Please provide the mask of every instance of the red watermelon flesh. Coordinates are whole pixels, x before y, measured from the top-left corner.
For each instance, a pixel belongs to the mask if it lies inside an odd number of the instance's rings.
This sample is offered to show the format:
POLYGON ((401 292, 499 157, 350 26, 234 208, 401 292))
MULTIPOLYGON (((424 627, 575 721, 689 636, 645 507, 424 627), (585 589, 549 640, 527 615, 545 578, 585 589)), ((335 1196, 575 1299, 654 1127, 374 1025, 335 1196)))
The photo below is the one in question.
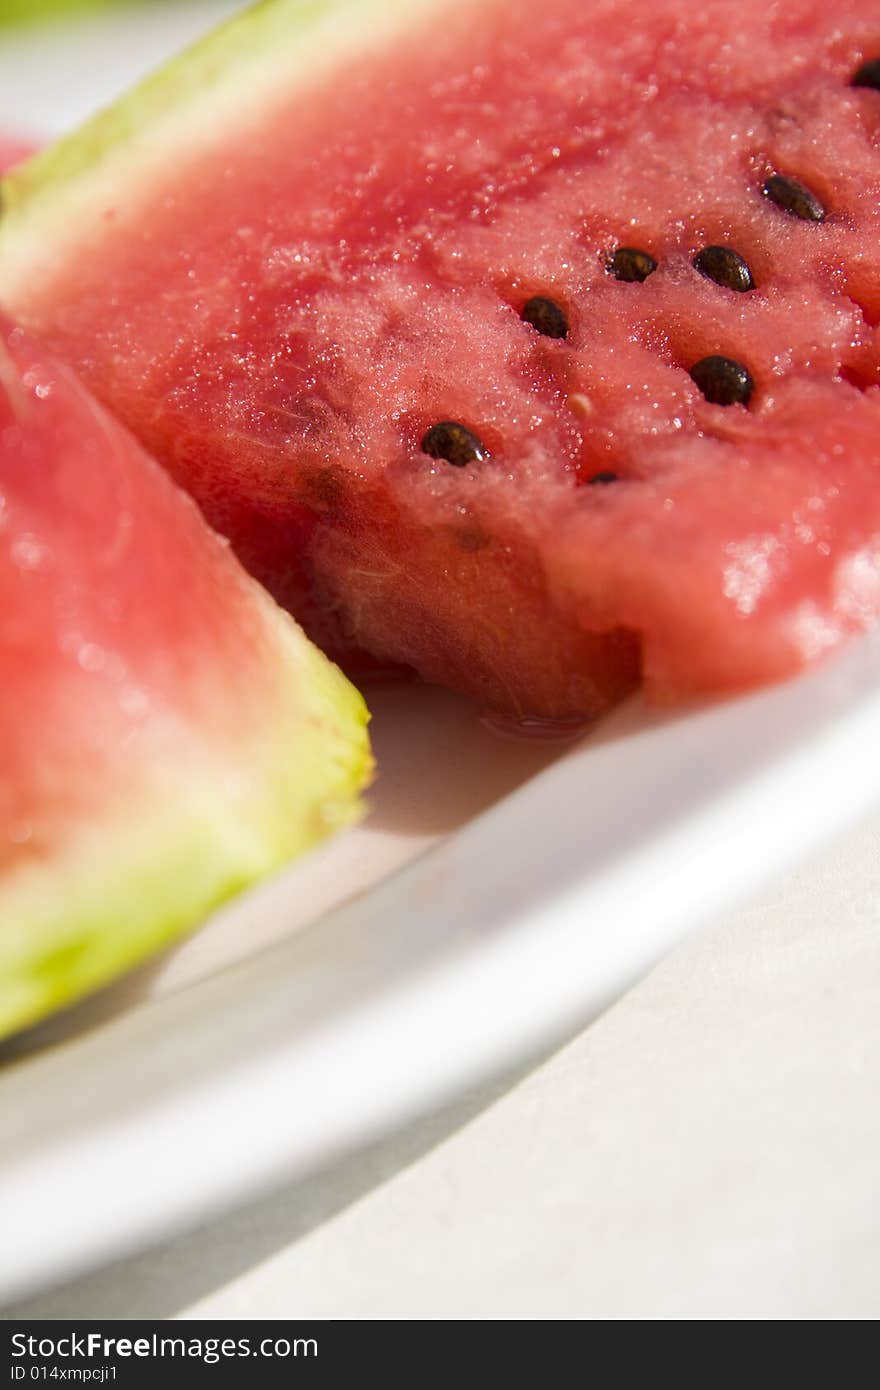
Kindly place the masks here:
POLYGON ((12 135, 0 135, 0 170, 6 171, 34 153, 36 147, 34 143, 12 135))
POLYGON ((786 676, 875 620, 880 606, 880 104, 880 16, 869 0, 655 4, 637 12, 616 0, 480 0, 376 1, 305 7, 296 0, 269 0, 88 129, 9 180, 0 285, 5 300, 76 366, 187 488, 253 571, 330 645, 353 644, 515 715, 563 719, 593 714, 641 680, 659 698, 739 688, 786 676), (710 247, 725 248, 711 278, 693 264, 710 247))
POLYGON ((361 698, 237 564, 227 545, 209 532, 197 510, 72 375, 5 320, 0 320, 0 874, 0 1037, 106 980, 201 919, 210 907, 350 818, 369 766, 361 698))

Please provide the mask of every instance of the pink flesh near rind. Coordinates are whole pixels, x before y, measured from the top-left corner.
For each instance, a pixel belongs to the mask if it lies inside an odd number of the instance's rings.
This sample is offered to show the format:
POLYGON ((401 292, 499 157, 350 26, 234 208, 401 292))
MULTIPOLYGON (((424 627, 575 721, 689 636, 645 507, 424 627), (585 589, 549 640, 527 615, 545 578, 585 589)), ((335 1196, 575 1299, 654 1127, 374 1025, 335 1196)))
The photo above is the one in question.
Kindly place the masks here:
POLYGON ((239 565, 227 544, 208 530, 196 506, 64 366, 0 315, 0 845, 0 1038, 103 983, 203 920, 216 904, 277 868, 358 814, 357 796, 371 773, 365 710, 359 695, 239 565))
POLYGON ((65 261, 63 232, 52 243, 52 275, 7 290, 14 307, 78 368, 196 498, 251 568, 335 650, 349 643, 465 690, 502 712, 562 719, 595 713, 641 679, 658 699, 739 688, 786 676, 875 619, 880 608, 880 93, 848 85, 858 64, 880 54, 880 19, 866 1, 687 6, 662 0, 641 12, 620 4, 492 2, 450 7, 440 23, 413 25, 395 44, 218 131, 217 142, 92 211, 65 261), (687 373, 698 359, 719 352, 746 364, 756 386, 749 407, 709 405, 687 373), (440 419, 461 420, 489 446, 491 460, 459 469, 424 456, 422 434, 440 419), (757 288, 739 295, 698 275, 691 260, 708 243, 732 245, 750 265, 757 288), (824 223, 798 221, 760 194, 772 172, 800 179, 828 208, 824 223), (569 338, 550 342, 520 320, 520 307, 535 293, 554 297, 570 315, 569 338), (621 283, 607 273, 607 258, 618 244, 649 250, 659 267, 644 283, 621 283), (602 489, 584 484, 604 469, 622 479, 602 489))
MULTIPOLYGON (((301 721, 313 726, 299 735, 319 745, 324 734, 307 711, 312 699, 308 646, 241 568, 225 543, 208 531, 197 509, 143 453, 136 441, 90 397, 73 374, 0 316, 0 645, 4 674, 0 692, 0 873, 28 859, 47 863, 95 817, 125 820, 146 784, 164 777, 170 789, 186 757, 192 757, 194 779, 213 761, 229 771, 230 788, 254 749, 253 784, 263 775, 256 754, 276 738, 277 779, 294 778, 297 763, 311 760, 311 751, 294 746, 301 721)), ((326 728, 333 729, 335 714, 329 707, 326 728)))
POLYGON ((252 623, 253 586, 217 538, 210 537, 196 509, 173 488, 135 443, 89 396, 72 374, 5 321, 0 320, 0 493, 3 499, 0 559, 0 648, 5 672, 0 695, 0 870, 26 857, 48 858, 76 824, 116 803, 121 814, 127 792, 138 791, 143 761, 172 755, 181 726, 192 725, 206 748, 222 746, 258 727, 274 697, 272 662, 260 663, 260 628, 252 623), (226 693, 216 698, 220 673, 226 693), (24 842, 14 827, 28 830, 24 842))
POLYGON ((34 153, 36 147, 34 142, 10 135, 1 135, 0 140, 0 170, 5 172, 34 153))

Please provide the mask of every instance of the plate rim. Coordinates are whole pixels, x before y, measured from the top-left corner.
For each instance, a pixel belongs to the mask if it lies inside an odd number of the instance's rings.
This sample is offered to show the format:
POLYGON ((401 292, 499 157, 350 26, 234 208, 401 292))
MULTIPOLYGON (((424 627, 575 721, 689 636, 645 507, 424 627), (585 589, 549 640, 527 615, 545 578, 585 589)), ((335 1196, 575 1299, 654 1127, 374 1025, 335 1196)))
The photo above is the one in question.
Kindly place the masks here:
POLYGON ((633 705, 610 717, 592 736, 463 828, 369 891, 285 940, 164 998, 143 1003, 87 1033, 0 1071, 0 1226, 4 1231, 0 1300, 6 1303, 157 1240, 283 1180, 297 1178, 474 1082, 585 1026, 697 925, 728 908, 880 803, 880 783, 864 750, 880 736, 880 637, 866 637, 798 681, 700 709, 648 713, 633 705), (590 779, 607 793, 585 847, 578 817, 590 779))

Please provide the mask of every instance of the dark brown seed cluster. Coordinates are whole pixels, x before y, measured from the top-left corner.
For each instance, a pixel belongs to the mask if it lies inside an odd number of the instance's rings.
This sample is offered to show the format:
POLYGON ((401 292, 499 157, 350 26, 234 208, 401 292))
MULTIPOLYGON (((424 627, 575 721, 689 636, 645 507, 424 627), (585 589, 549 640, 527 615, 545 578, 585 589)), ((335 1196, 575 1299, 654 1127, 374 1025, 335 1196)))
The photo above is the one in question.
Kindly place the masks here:
POLYGON ((703 248, 696 256, 693 262, 694 266, 700 273, 720 286, 739 292, 746 292, 754 289, 754 282, 749 266, 737 252, 728 247, 712 245, 703 248))
POLYGON ((796 180, 786 176, 775 174, 767 178, 762 187, 763 195, 786 213, 805 221, 821 222, 825 220, 826 210, 816 195, 796 180))
POLYGON ((608 263, 608 269, 617 280, 625 282, 644 282, 657 268, 657 261, 647 252, 636 248, 626 247, 617 247, 608 263))
POLYGON ((566 313, 558 303, 548 297, 536 296, 528 300, 521 312, 521 318, 543 336, 553 339, 565 339, 569 331, 569 323, 566 313))
POLYGON ((589 485, 608 485, 619 481, 619 475, 612 471, 608 470, 598 471, 588 479, 589 485))
POLYGON ((752 377, 745 366, 733 359, 720 355, 710 355, 699 360, 690 370, 690 375, 709 403, 725 406, 736 404, 748 404, 754 389, 752 377))
MULTIPOLYGON (((753 378, 745 365, 729 357, 715 354, 702 358, 691 367, 689 374, 708 402, 722 406, 749 403, 754 390, 753 378)), ((423 452, 458 467, 490 458, 489 450, 473 432, 459 422, 442 421, 429 428, 422 441, 423 452)), ((703 247, 693 258, 693 268, 719 286, 742 294, 756 288, 749 264, 731 246, 711 245, 703 247)), ((782 211, 802 221, 822 223, 828 212, 817 194, 792 177, 777 173, 768 176, 760 189, 764 197, 782 211)), ((569 318, 563 306, 547 296, 533 296, 521 307, 521 318, 542 336, 559 340, 568 338, 569 318)), ((608 259, 607 269, 619 282, 642 283, 657 269, 657 260, 648 252, 637 247, 619 246, 608 259)), ((850 86, 880 91, 880 57, 866 60, 851 75, 850 86)), ((604 469, 588 478, 591 485, 607 485, 618 481, 618 474, 604 469)))
POLYGON ((851 79, 852 87, 868 88, 880 91, 880 58, 875 58, 864 63, 856 70, 851 79))
POLYGON ((427 431, 422 440, 421 447, 424 452, 435 459, 442 460, 456 467, 463 467, 471 463, 484 461, 490 457, 490 452, 478 437, 462 423, 448 420, 438 422, 427 431))

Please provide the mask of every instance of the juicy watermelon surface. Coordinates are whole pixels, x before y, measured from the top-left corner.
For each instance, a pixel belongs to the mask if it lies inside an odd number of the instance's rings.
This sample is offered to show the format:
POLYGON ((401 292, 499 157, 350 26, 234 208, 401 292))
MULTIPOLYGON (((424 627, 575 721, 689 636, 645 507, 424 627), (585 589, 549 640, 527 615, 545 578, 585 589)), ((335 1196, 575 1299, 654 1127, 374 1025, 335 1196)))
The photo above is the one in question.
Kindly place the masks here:
POLYGON ((181 728, 193 723, 209 748, 260 722, 257 706, 270 695, 275 674, 257 672, 258 649, 244 644, 253 597, 247 578, 233 570, 224 548, 207 540, 200 519, 156 474, 127 435, 106 418, 72 376, 5 323, 0 364, 0 430, 2 434, 3 555, 0 633, 4 670, 0 724, 3 822, 28 831, 0 837, 0 869, 23 857, 46 857, 77 818, 116 803, 141 780, 142 745, 171 753, 181 728), (232 699, 218 702, 211 691, 219 669, 227 665, 232 699), (209 620, 222 598, 224 612, 209 620))
POLYGON ((403 7, 377 1, 319 9, 273 0, 291 57, 287 78, 275 33, 262 84, 259 53, 236 86, 216 77, 215 120, 199 119, 187 143, 186 96, 181 94, 173 162, 143 136, 126 147, 124 112, 9 183, 2 296, 83 375, 194 496, 254 572, 332 649, 363 648, 515 715, 563 719, 593 714, 640 681, 658 698, 734 689, 786 676, 877 618, 880 596, 880 91, 852 78, 880 53, 880 19, 873 2, 656 3, 637 14, 617 0, 477 1, 403 7), (721 355, 746 371, 751 393, 741 403, 715 404, 689 374, 702 359, 721 355), (739 291, 699 273, 693 261, 708 246, 730 248, 746 263, 753 287, 739 291), (429 430, 452 420, 478 444, 462 466, 425 451, 429 430), (619 279, 609 268, 621 246, 645 253, 656 268, 644 279, 619 279), (547 336, 522 315, 536 296, 562 312, 565 336, 547 336), (767 195, 773 176, 806 189, 807 216, 767 195), (359 46, 333 44, 357 11, 366 33, 359 46), (369 13, 397 18, 371 38, 369 13))
POLYGON ((35 148, 33 143, 19 137, 4 134, 0 136, 0 170, 5 171, 12 168, 33 153, 35 148))
POLYGON ((352 818, 370 765, 362 700, 240 567, 226 544, 208 531, 196 508, 64 367, 0 317, 0 847, 0 1036, 92 988, 202 919, 212 906, 352 818))

